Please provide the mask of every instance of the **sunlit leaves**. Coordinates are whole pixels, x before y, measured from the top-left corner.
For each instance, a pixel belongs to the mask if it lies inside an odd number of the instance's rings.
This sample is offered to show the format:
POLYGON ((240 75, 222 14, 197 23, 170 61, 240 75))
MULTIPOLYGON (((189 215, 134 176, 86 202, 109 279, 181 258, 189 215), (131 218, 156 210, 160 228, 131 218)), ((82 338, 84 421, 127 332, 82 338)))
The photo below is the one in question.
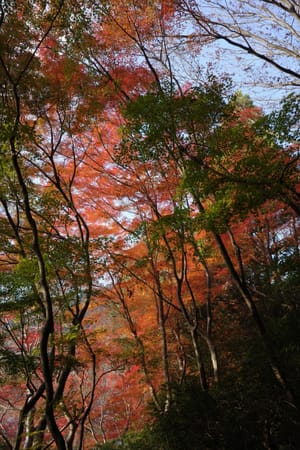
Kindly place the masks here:
POLYGON ((269 115, 270 127, 279 143, 284 144, 292 144, 294 143, 299 144, 300 136, 299 132, 300 128, 300 96, 295 94, 291 94, 285 98, 281 102, 281 108, 278 110, 273 112, 269 115))

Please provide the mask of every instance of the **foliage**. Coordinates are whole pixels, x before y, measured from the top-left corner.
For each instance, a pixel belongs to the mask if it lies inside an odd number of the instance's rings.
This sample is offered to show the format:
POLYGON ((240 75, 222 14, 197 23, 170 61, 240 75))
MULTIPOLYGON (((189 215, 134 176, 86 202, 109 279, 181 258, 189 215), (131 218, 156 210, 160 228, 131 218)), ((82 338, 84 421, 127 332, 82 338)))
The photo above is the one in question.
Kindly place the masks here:
MULTIPOLYGON (((125 5, 117 0, 100 2, 70 0, 52 1, 7 1, 0 6, 0 351, 1 414, 0 446, 13 449, 48 448, 69 449, 112 448, 172 450, 179 449, 299 448, 299 282, 300 259, 299 244, 299 96, 294 92, 267 114, 247 96, 235 91, 231 81, 209 74, 196 82, 176 76, 175 64, 183 49, 189 55, 200 49, 197 35, 190 36, 189 48, 180 33, 190 12, 199 26, 197 2, 153 1, 134 0, 125 5)), ((202 18, 213 32, 221 27, 202 18)))

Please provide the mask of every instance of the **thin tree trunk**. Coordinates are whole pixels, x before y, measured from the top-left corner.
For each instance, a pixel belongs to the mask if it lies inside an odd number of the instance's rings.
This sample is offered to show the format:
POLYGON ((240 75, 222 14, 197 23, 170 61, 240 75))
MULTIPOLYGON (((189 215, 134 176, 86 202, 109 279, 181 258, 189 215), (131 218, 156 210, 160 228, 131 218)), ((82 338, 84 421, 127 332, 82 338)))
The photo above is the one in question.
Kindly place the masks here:
POLYGON ((166 398, 164 406, 164 412, 168 411, 170 406, 171 398, 170 379, 169 370, 168 349, 166 331, 165 324, 165 320, 164 305, 163 301, 160 297, 158 300, 159 316, 159 323, 162 340, 161 345, 162 343, 162 356, 163 368, 164 378, 166 393, 166 398))
POLYGON ((25 420, 25 437, 23 447, 23 449, 30 449, 32 448, 33 440, 33 433, 34 429, 33 427, 35 410, 34 408, 29 411, 25 420))
POLYGON ((212 367, 215 384, 219 382, 219 372, 218 359, 216 349, 212 337, 212 330, 213 318, 211 302, 211 298, 212 278, 209 268, 205 259, 200 252, 196 242, 193 235, 192 238, 192 243, 194 250, 200 261, 205 271, 206 277, 206 287, 207 291, 206 298, 206 332, 201 333, 201 337, 205 340, 209 351, 212 367))
POLYGON ((35 435, 33 444, 33 448, 36 450, 42 450, 44 447, 43 443, 44 439, 44 436, 47 424, 47 421, 45 416, 43 416, 40 420, 36 428, 35 429, 35 435))
POLYGON ((217 384, 219 383, 220 379, 219 373, 219 369, 217 353, 215 346, 212 340, 207 336, 203 336, 203 337, 205 340, 208 347, 209 352, 212 366, 214 382, 217 384))
POLYGON ((190 331, 194 352, 196 360, 197 367, 199 375, 200 384, 203 391, 206 391, 208 388, 204 364, 199 343, 199 339, 196 327, 194 327, 190 329, 190 331))

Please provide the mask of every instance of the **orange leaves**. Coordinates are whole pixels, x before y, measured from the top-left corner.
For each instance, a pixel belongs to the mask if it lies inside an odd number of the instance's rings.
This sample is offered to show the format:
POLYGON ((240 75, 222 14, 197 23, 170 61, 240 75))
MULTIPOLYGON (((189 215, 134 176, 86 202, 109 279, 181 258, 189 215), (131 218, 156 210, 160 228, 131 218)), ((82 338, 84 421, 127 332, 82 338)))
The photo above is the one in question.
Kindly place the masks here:
POLYGON ((143 39, 143 43, 149 37, 153 38, 155 31, 160 31, 159 22, 162 16, 166 18, 172 11, 171 10, 170 2, 164 1, 152 1, 130 0, 125 6, 124 3, 118 1, 114 1, 106 20, 102 26, 102 32, 104 36, 104 39, 113 38, 113 40, 118 46, 118 37, 121 37, 121 41, 126 42, 126 35, 127 37, 127 43, 131 41, 132 37, 137 41, 143 39))
POLYGON ((55 36, 47 36, 49 37, 45 38, 40 48, 39 49, 39 57, 42 63, 46 65, 53 61, 55 58, 55 53, 57 49, 58 45, 57 40, 53 37, 55 36))

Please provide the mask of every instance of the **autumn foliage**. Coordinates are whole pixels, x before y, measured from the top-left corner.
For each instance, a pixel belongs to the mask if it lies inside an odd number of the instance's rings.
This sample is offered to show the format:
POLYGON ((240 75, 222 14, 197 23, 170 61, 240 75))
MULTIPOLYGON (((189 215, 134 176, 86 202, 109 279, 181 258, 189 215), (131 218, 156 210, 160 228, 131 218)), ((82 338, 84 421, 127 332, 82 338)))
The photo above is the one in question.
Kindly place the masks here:
POLYGON ((0 177, 0 448, 15 449, 183 449, 298 448, 299 402, 299 232, 299 96, 294 92, 269 114, 232 86, 230 80, 209 73, 195 81, 175 72, 182 51, 194 53, 203 41, 184 33, 183 18, 197 7, 187 9, 188 2, 157 1, 101 2, 68 0, 28 2, 7 0, 0 7, 0 116, 1 122, 0 177))

